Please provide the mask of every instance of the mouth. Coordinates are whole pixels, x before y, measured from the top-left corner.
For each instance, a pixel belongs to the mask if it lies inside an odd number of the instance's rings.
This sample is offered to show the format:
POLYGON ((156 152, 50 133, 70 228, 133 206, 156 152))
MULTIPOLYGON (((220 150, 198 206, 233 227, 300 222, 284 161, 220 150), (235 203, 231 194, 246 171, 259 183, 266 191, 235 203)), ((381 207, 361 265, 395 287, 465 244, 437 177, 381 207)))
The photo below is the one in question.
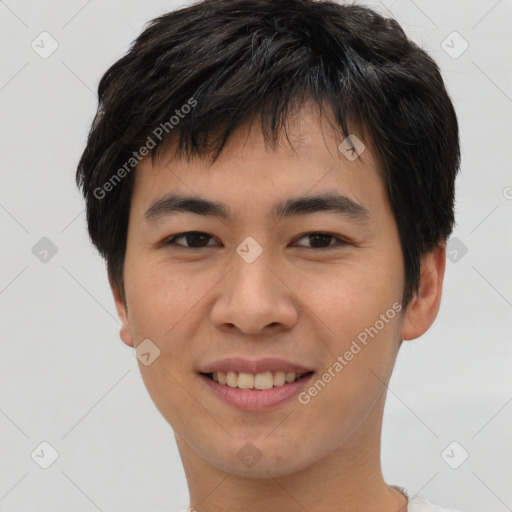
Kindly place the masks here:
POLYGON ((244 412, 263 412, 272 410, 277 407, 292 406, 293 400, 308 384, 313 378, 315 371, 298 363, 279 358, 263 358, 256 360, 251 360, 241 357, 231 357, 208 363, 196 370, 199 378, 205 386, 204 391, 228 405, 244 412))
POLYGON ((278 370, 273 372, 269 371, 254 374, 252 373, 232 371, 217 371, 209 373, 200 373, 204 376, 222 386, 252 391, 263 391, 278 387, 282 387, 308 377, 314 373, 313 371, 299 373, 291 371, 278 370))

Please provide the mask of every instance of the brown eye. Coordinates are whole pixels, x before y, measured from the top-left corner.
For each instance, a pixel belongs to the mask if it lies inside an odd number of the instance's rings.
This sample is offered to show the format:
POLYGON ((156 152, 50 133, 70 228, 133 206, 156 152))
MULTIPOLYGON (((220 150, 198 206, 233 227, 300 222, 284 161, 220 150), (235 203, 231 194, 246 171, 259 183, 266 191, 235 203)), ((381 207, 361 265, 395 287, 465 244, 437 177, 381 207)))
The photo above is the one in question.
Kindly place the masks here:
POLYGON ((327 233, 320 233, 309 233, 302 236, 297 240, 307 239, 311 245, 306 247, 314 249, 327 249, 337 247, 346 243, 345 241, 334 235, 327 233), (330 242, 334 240, 334 244, 330 242))
POLYGON ((174 236, 165 243, 165 245, 174 245, 183 246, 187 248, 200 248, 204 247, 209 246, 208 241, 209 239, 214 240, 211 236, 205 233, 201 232, 186 232, 174 236), (187 245, 181 243, 177 243, 177 240, 185 240, 187 245))

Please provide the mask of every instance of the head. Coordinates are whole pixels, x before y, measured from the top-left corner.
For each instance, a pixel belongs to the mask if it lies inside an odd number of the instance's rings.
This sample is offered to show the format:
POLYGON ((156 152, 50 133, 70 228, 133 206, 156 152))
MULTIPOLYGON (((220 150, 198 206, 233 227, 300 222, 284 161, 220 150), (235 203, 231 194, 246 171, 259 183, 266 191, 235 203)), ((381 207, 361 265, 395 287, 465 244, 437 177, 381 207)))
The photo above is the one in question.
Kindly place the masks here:
POLYGON ((76 176, 85 197, 90 238, 106 260, 109 279, 122 323, 121 338, 132 347, 148 339, 161 351, 151 365, 139 365, 151 396, 178 436, 193 453, 219 469, 262 477, 269 470, 284 475, 304 468, 376 429, 384 402, 384 385, 389 379, 401 341, 420 336, 434 321, 440 302, 445 259, 444 246, 454 224, 454 183, 460 159, 456 116, 436 63, 409 39, 397 23, 363 7, 313 0, 207 0, 154 19, 134 42, 129 51, 106 72, 99 85, 99 106, 76 176), (312 374, 300 400, 288 401, 264 411, 242 411, 217 399, 211 412, 201 400, 209 390, 205 375, 217 370, 216 362, 233 356, 253 362, 276 357, 312 374), (244 466, 238 453, 249 441, 259 448, 263 458, 256 466, 244 466), (274 430, 285 411, 293 412, 293 420, 274 430), (298 444, 310 447, 297 456, 298 444), (319 378, 325 384, 308 391, 319 378), (189 231, 200 234, 176 237, 189 231))

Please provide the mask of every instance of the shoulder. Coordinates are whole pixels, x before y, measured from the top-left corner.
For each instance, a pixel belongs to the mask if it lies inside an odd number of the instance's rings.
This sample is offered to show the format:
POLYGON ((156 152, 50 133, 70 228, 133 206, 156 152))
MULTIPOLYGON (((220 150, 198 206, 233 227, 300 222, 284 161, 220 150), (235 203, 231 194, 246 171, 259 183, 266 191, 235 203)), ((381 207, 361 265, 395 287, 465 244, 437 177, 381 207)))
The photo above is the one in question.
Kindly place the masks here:
POLYGON ((427 500, 424 496, 419 495, 409 499, 408 512, 460 512, 453 509, 447 509, 436 505, 427 500))
POLYGON ((419 494, 414 496, 410 496, 406 489, 400 488, 402 487, 392 486, 396 489, 403 494, 408 498, 408 505, 407 512, 463 512, 457 510, 444 508, 432 503, 424 496, 419 494))

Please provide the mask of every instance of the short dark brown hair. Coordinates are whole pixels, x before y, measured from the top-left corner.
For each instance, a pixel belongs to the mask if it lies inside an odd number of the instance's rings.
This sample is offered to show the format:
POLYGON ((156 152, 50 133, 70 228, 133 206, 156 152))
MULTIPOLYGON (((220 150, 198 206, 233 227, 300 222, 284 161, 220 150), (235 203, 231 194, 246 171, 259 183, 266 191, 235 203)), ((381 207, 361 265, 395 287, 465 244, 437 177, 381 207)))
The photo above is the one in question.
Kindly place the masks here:
POLYGON ((112 65, 103 76, 98 87, 99 106, 75 175, 86 201, 88 227, 91 239, 106 261, 110 281, 125 300, 123 275, 130 202, 136 165, 146 153, 154 159, 167 140, 177 137, 176 156, 218 157, 232 132, 244 121, 259 116, 265 140, 274 148, 292 111, 311 99, 322 109, 326 105, 331 108, 341 135, 349 136, 349 125, 374 147, 380 161, 401 242, 405 273, 404 305, 408 303, 419 286, 421 257, 449 236, 453 228, 455 179, 460 163, 458 120, 436 63, 421 49, 408 39, 398 23, 367 8, 324 0, 205 0, 153 19, 131 46, 126 55, 112 65))

